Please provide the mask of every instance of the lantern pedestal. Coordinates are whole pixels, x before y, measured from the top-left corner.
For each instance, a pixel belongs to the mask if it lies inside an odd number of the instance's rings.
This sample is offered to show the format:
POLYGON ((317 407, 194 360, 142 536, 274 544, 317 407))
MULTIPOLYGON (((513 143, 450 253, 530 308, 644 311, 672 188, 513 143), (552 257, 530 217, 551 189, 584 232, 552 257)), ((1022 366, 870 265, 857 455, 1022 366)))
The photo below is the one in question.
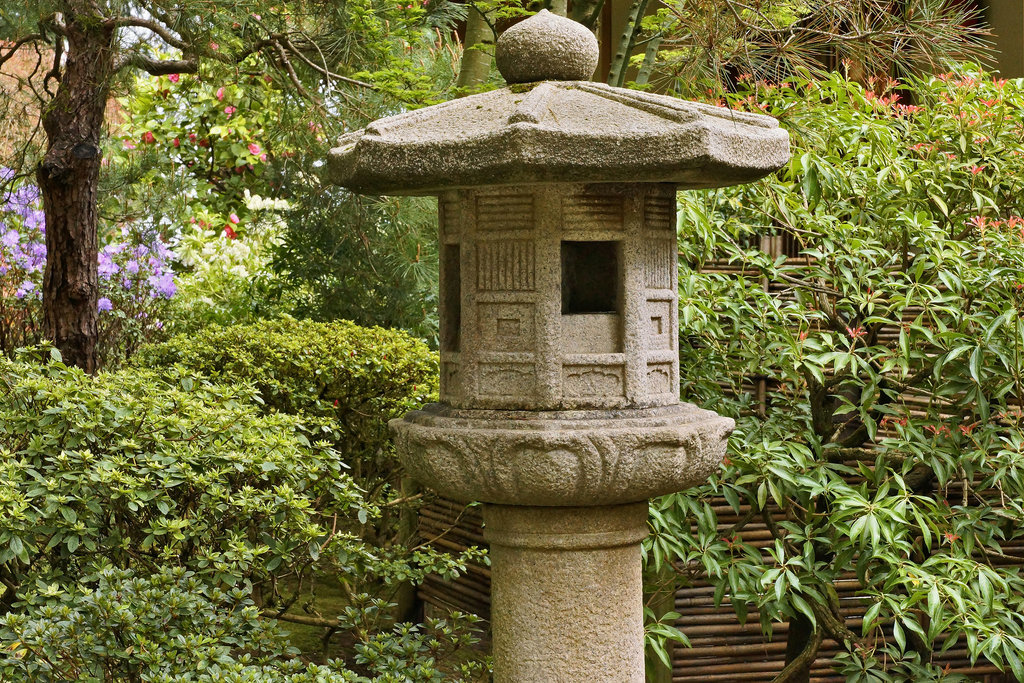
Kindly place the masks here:
POLYGON ((648 533, 646 501, 625 505, 585 508, 533 507, 494 505, 484 506, 485 536, 490 545, 492 589, 494 680, 521 683, 547 683, 559 681, 642 683, 644 679, 643 605, 640 543, 648 533))

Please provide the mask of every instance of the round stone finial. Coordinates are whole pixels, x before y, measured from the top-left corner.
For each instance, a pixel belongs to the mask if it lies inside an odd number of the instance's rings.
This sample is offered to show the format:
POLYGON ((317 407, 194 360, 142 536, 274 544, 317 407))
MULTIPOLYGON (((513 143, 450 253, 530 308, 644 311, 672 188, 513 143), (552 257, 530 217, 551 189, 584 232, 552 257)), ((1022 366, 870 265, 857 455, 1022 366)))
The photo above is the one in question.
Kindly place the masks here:
POLYGON ((583 25, 570 19, 543 10, 533 16, 511 27, 502 34, 496 43, 495 56, 497 68, 508 84, 527 83, 548 80, 570 81, 589 80, 597 67, 599 56, 599 48, 597 38, 583 25))

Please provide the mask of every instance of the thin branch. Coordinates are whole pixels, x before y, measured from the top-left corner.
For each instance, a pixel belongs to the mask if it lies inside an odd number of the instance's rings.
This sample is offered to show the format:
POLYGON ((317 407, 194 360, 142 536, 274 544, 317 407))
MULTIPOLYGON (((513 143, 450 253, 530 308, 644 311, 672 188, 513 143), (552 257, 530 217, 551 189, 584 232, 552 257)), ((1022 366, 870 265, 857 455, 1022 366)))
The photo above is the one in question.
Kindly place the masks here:
POLYGON ((284 69, 296 90, 301 96, 309 101, 321 106, 321 103, 308 92, 299 79, 282 45, 278 42, 274 42, 273 45, 278 55, 284 69))
POLYGON ((302 51, 298 50, 287 36, 279 35, 275 35, 271 37, 280 40, 288 47, 292 54, 298 57, 309 66, 326 77, 342 81, 349 84, 358 86, 372 90, 378 90, 375 85, 362 81, 331 72, 326 66, 320 66, 308 58, 302 51))
POLYGON ((22 46, 33 41, 45 40, 45 35, 38 33, 30 34, 16 41, 4 55, 0 50, 0 67, 14 56, 22 46))
POLYGON ((44 77, 43 84, 43 90, 53 98, 55 94, 49 90, 49 83, 52 79, 60 83, 61 79, 60 68, 64 50, 64 38, 59 35, 54 42, 54 49, 53 60, 51 68, 44 77))
POLYGON ((192 48, 189 44, 182 40, 163 25, 155 21, 137 17, 125 16, 106 19, 103 23, 107 27, 131 27, 144 28, 154 33, 169 45, 184 51, 192 48))
POLYGON ((343 627, 339 621, 332 619, 327 619, 320 617, 316 617, 292 614, 278 614, 271 618, 283 621, 310 626, 334 629, 342 629, 343 627))

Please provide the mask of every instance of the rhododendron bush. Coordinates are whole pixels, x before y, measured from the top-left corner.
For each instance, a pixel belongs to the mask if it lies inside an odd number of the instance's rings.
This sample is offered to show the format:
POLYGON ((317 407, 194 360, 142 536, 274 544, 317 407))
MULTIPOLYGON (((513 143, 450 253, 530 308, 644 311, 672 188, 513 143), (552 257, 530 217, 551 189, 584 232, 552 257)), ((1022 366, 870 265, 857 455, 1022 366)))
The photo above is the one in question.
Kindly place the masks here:
POLYGON ((1024 192, 1024 83, 967 70, 904 83, 796 79, 780 85, 745 81, 741 91, 720 104, 771 114, 792 132, 793 160, 779 174, 755 185, 681 194, 680 330, 684 397, 738 418, 723 471, 695 492, 666 498, 657 505, 647 557, 655 570, 669 564, 703 569, 716 587, 716 600, 731 602, 740 618, 759 619, 765 632, 788 622, 788 680, 802 680, 826 638, 840 643, 833 665, 851 681, 960 680, 944 666, 954 654, 1024 679, 1024 579, 1019 572, 1024 539, 1024 192), (734 521, 720 524, 713 502, 731 507, 734 521), (853 580, 857 586, 840 601, 836 585, 853 580), (752 542, 755 526, 768 539, 765 545, 752 542))
MULTIPOLYGON (((100 355, 107 362, 114 362, 132 354, 140 343, 151 338, 163 328, 166 303, 177 292, 170 250, 160 236, 137 222, 112 230, 98 254, 100 333, 100 355)), ((41 208, 38 188, 30 182, 17 183, 0 204, 0 352, 10 355, 16 347, 37 342, 42 338, 40 296, 47 253, 45 242, 45 220, 41 208)))

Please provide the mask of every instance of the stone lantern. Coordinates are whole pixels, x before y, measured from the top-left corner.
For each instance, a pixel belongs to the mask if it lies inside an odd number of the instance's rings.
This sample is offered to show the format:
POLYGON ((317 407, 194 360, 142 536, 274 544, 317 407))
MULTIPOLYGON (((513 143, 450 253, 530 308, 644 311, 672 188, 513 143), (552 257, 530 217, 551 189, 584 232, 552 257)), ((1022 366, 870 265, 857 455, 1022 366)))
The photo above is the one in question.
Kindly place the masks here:
POLYGON ((493 674, 499 683, 628 682, 644 680, 640 541, 647 535, 647 498, 685 489, 703 482, 722 461, 733 420, 679 401, 675 190, 751 182, 781 167, 789 158, 788 136, 772 118, 589 82, 598 61, 597 41, 581 24, 543 11, 505 31, 496 45, 496 61, 509 86, 381 120, 341 138, 329 158, 334 182, 362 193, 438 195, 439 199, 441 400, 392 423, 402 463, 418 481, 455 500, 484 502, 485 535, 491 546, 493 674))

